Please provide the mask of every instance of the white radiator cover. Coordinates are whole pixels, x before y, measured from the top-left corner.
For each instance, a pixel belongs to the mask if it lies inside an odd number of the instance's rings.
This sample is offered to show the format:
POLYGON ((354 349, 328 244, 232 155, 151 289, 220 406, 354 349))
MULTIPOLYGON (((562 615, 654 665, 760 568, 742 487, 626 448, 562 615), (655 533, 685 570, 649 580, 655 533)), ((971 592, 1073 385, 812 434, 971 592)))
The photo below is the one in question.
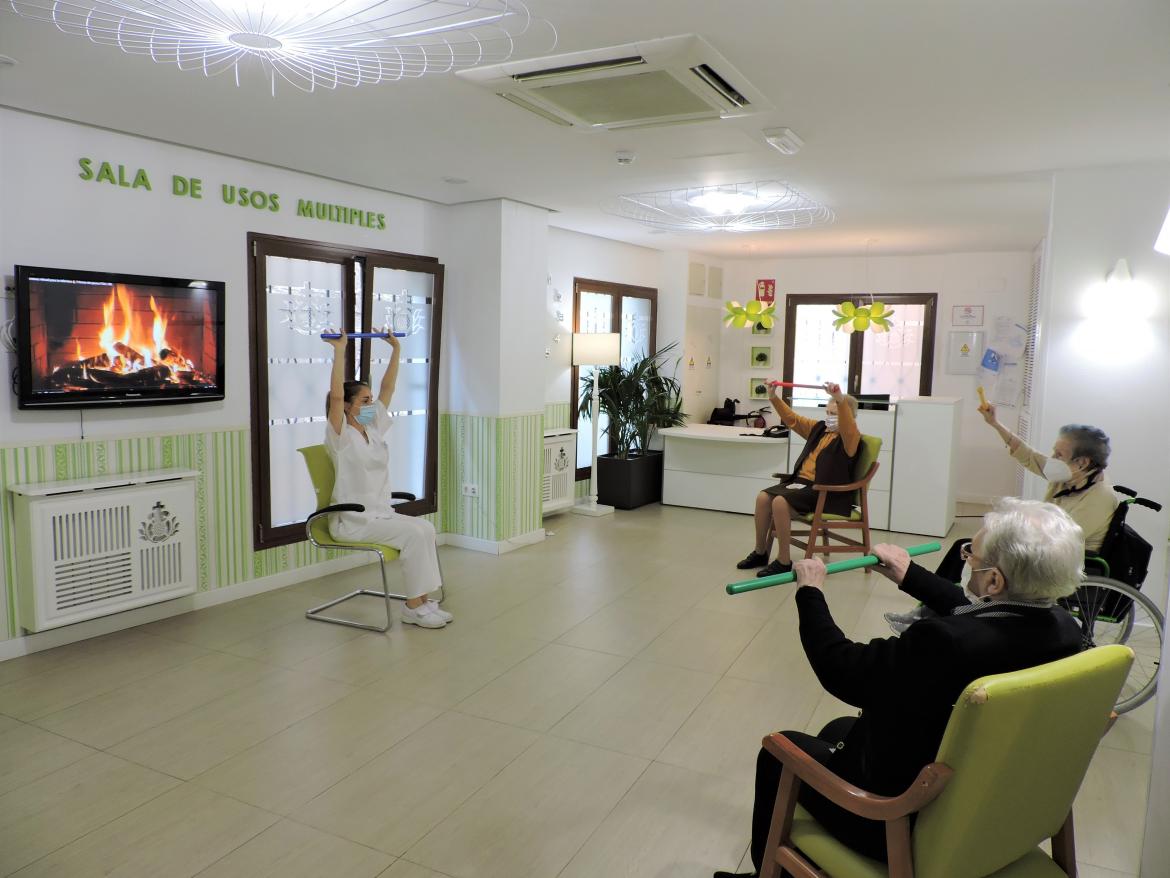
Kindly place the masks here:
POLYGON ((14 487, 17 546, 17 620, 29 632, 41 631, 193 593, 196 589, 197 532, 195 518, 195 479, 191 477, 156 477, 136 482, 93 487, 102 480, 14 487))
POLYGON ((567 429, 547 430, 544 436, 543 474, 543 498, 542 511, 545 515, 572 507, 574 502, 576 455, 576 431, 567 429))

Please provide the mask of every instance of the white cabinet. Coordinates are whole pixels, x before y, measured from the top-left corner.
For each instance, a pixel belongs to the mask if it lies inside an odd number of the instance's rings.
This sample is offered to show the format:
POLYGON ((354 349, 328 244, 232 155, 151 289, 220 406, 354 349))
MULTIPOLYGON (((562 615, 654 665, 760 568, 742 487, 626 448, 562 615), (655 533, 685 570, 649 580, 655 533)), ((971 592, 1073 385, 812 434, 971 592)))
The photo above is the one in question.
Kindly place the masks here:
POLYGON ((542 513, 546 515, 573 507, 574 502, 576 442, 576 430, 567 428, 552 428, 544 431, 543 477, 542 484, 542 513))
POLYGON ((784 470, 788 452, 788 439, 743 434, 750 431, 744 428, 712 425, 693 425, 659 430, 664 442, 663 504, 751 514, 759 491, 777 482, 773 474, 784 470))
POLYGON ((917 397, 899 400, 897 414, 890 519, 890 529, 900 532, 944 537, 950 529, 955 517, 956 477, 961 399, 952 397, 917 397))

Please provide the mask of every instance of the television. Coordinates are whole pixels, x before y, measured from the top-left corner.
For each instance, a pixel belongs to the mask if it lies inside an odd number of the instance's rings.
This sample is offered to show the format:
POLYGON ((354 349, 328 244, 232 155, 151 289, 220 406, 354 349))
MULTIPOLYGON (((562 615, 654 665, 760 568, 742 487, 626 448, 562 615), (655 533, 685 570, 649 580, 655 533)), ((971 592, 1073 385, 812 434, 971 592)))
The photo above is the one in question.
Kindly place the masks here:
POLYGON ((223 351, 225 286, 223 282, 24 266, 15 266, 18 339, 18 404, 21 409, 156 404, 210 401, 224 399, 223 351))

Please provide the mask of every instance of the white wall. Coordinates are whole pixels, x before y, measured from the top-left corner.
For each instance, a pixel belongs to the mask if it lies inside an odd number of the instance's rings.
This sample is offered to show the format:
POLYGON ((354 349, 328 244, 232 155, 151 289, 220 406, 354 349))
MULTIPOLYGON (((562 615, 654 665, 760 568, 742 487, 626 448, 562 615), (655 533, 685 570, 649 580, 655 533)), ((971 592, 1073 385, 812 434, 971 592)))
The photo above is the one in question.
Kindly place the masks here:
MULTIPOLYGON (((14 264, 210 279, 226 281, 226 399, 221 403, 86 412, 85 434, 94 438, 171 431, 237 428, 249 425, 248 303, 246 237, 249 231, 422 255, 437 255, 432 235, 437 207, 425 202, 217 155, 0 108, 3 150, 0 154, 0 265, 8 279, 14 264), (385 213, 388 227, 383 232, 296 216, 298 197, 385 213), (152 192, 79 179, 79 157, 125 165, 130 176, 140 167, 148 171, 152 192), (278 213, 224 204, 219 190, 222 183, 279 193, 281 209, 278 213), (171 174, 202 178, 204 196, 201 201, 171 195, 171 174)), ((78 412, 19 411, 13 394, 0 407, 0 441, 6 444, 79 439, 78 412)), ((3 356, 5 376, 16 366, 14 353, 3 356)), ((4 318, 11 316, 11 300, 6 300, 4 318)))
MULTIPOLYGON (((1111 437, 1113 450, 1109 470, 1113 482, 1127 485, 1167 506, 1161 514, 1135 508, 1129 521, 1155 546, 1155 555, 1144 590, 1166 607, 1166 542, 1170 527, 1170 395, 1164 387, 1170 366, 1170 259, 1151 248, 1170 203, 1170 163, 1061 172, 1055 176, 1042 307, 1043 359, 1039 377, 1037 417, 1040 431, 1050 436, 1067 421, 1086 421, 1101 426, 1111 437), (1134 279, 1148 286, 1152 311, 1147 318, 1128 317, 1114 332, 1109 319, 1124 314, 1124 296, 1114 295, 1090 312, 1086 294, 1102 280, 1119 257, 1128 260, 1134 279)), ((1142 875, 1165 875, 1170 865, 1170 840, 1165 831, 1170 824, 1170 678, 1165 670, 1170 651, 1165 651, 1161 668, 1142 875)))
MULTIPOLYGON (((958 499, 981 500, 1018 493, 1017 470, 1004 453, 1003 444, 977 413, 976 376, 947 374, 943 353, 954 305, 983 304, 986 336, 989 340, 996 316, 1006 316, 1022 323, 1026 317, 1032 259, 1029 252, 1009 252, 877 257, 827 257, 747 260, 728 263, 725 272, 725 298, 743 301, 754 297, 756 279, 775 278, 777 325, 770 339, 751 335, 747 329, 723 328, 719 395, 742 399, 741 411, 765 404, 747 402, 748 380, 754 374, 748 363, 750 347, 770 343, 773 350, 773 375, 779 377, 782 370, 784 297, 788 294, 817 294, 847 296, 872 292, 877 297, 899 293, 938 293, 935 360, 932 381, 932 395, 961 397, 971 402, 962 408, 958 499)), ((1016 410, 1004 409, 1000 419, 1014 428, 1016 410)))
POLYGON ((498 300, 502 318, 501 335, 502 341, 500 367, 502 377, 500 415, 543 413, 545 347, 542 332, 545 326, 548 253, 548 212, 543 209, 508 201, 502 205, 501 272, 498 300))
POLYGON ((573 282, 575 277, 655 288, 659 291, 658 302, 657 343, 660 348, 676 337, 664 335, 664 328, 677 331, 683 323, 674 314, 672 289, 664 286, 659 251, 562 229, 550 227, 548 233, 547 311, 540 343, 540 355, 547 348, 551 352, 545 363, 545 384, 544 399, 546 404, 567 403, 570 397, 571 356, 573 317, 573 282), (554 301, 555 294, 560 294, 561 302, 554 301), (555 318, 558 310, 562 316, 561 322, 555 318), (560 343, 552 340, 559 335, 560 343))

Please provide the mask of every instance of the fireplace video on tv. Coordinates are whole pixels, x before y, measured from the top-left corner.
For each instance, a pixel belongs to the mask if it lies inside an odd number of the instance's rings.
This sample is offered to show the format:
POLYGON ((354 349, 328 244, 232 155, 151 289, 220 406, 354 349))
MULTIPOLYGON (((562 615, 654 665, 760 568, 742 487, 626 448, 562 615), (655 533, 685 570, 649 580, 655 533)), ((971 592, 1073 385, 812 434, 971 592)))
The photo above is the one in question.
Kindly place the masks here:
POLYGON ((224 285, 220 282, 37 268, 17 266, 17 299, 20 347, 20 407, 111 405, 127 403, 164 403, 223 399, 222 353, 224 285))

